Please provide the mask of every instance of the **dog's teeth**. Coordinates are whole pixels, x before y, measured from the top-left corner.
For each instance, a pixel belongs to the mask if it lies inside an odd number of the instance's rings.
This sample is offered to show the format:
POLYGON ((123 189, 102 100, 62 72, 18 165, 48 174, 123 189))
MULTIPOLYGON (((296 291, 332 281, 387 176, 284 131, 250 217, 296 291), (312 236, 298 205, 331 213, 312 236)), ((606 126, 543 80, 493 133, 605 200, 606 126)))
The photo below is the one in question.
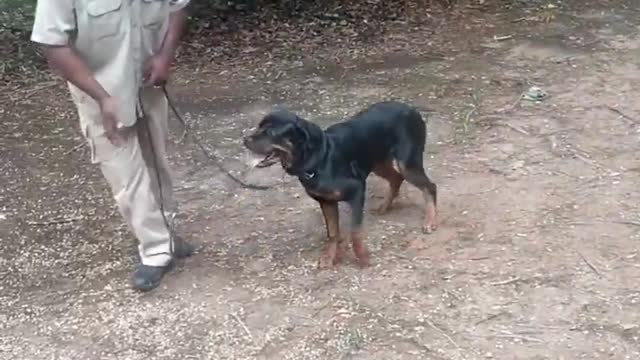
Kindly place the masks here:
POLYGON ((250 167, 254 167, 258 165, 262 160, 262 159, 255 158, 251 158, 250 160, 249 158, 248 164, 250 167))
POLYGON ((254 154, 250 153, 251 154, 246 154, 245 158, 245 162, 247 166, 252 167, 254 167, 264 160, 264 157, 260 157, 254 154))

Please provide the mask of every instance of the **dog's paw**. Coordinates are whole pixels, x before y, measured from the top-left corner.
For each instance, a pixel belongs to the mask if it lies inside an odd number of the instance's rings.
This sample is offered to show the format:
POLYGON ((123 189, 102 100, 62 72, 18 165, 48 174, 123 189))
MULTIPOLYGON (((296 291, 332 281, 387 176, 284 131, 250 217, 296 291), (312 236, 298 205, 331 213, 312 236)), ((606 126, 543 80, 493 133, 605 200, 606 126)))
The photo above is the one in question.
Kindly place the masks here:
POLYGON ((368 253, 365 254, 360 256, 356 256, 356 263, 359 268, 363 269, 368 267, 371 265, 370 258, 368 253))
POLYGON ((338 244, 337 249, 336 247, 336 252, 335 256, 333 260, 333 265, 337 265, 342 263, 346 257, 347 255, 347 251, 344 244, 338 244))
POLYGON ((422 230, 424 234, 429 234, 437 230, 438 224, 438 219, 437 212, 435 204, 427 205, 426 213, 422 230))
POLYGON ((422 232, 426 234, 430 234, 435 231, 437 230, 437 224, 434 222, 427 222, 423 225, 422 230, 422 232))
POLYGON ((356 264, 361 268, 365 268, 370 266, 370 257, 369 253, 367 249, 361 241, 353 241, 353 250, 355 257, 356 264))
POLYGON ((329 269, 329 268, 333 267, 335 259, 335 257, 328 256, 327 254, 323 254, 320 258, 318 262, 318 269, 323 270, 329 269))

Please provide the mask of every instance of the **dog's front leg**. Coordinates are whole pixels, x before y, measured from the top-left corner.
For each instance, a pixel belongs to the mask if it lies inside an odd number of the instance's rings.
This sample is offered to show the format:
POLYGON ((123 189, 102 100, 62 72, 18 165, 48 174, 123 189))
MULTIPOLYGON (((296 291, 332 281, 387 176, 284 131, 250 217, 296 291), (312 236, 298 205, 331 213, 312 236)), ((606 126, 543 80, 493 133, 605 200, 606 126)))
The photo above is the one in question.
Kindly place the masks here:
POLYGON ((352 215, 351 220, 351 238, 353 250, 356 257, 357 264, 361 267, 367 267, 370 263, 368 251, 364 243, 363 221, 365 194, 366 186, 364 180, 356 185, 355 184, 348 200, 351 210, 352 215))
POLYGON ((319 261, 319 268, 324 269, 331 267, 342 260, 344 251, 343 250, 339 226, 339 210, 338 203, 334 201, 328 201, 322 200, 319 201, 322 211, 326 228, 327 236, 327 241, 328 241, 326 249, 319 261))

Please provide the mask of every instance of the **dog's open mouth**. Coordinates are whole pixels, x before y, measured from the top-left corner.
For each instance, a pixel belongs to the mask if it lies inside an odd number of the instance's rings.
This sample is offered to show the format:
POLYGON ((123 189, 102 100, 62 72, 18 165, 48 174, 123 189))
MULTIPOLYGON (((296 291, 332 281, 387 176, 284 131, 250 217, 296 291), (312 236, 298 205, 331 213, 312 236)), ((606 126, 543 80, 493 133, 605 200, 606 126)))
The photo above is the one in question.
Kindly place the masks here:
POLYGON ((278 157, 275 150, 266 155, 259 163, 254 166, 257 168, 264 168, 269 167, 273 165, 278 162, 278 157))

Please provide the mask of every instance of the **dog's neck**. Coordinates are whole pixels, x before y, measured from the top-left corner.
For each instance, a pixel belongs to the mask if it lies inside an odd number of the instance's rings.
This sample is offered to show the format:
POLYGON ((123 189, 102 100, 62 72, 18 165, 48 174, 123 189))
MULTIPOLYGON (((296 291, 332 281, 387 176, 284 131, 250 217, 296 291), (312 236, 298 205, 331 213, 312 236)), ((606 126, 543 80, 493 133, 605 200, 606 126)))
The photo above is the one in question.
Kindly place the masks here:
POLYGON ((293 161, 290 166, 283 169, 290 175, 299 177, 303 176, 307 176, 315 170, 317 163, 321 161, 325 156, 330 145, 330 139, 320 127, 314 123, 300 119, 300 126, 306 134, 306 140, 295 145, 293 161))

